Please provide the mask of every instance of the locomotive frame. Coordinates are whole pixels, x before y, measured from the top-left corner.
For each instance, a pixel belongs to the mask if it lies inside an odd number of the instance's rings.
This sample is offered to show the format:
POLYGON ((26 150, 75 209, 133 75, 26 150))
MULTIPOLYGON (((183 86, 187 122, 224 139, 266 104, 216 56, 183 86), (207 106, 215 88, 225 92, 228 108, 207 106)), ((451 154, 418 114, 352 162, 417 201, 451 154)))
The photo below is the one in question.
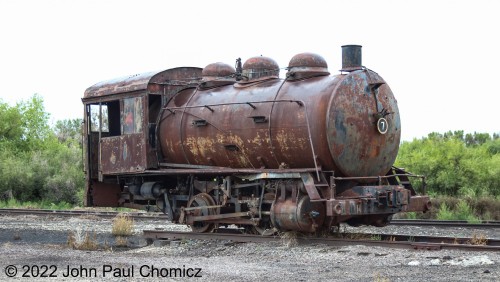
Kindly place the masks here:
MULTIPOLYGON (((310 101, 302 99, 261 99, 176 106, 170 102, 187 92, 224 87, 228 88, 237 87, 237 82, 245 73, 237 63, 235 72, 225 70, 220 77, 203 76, 208 68, 180 67, 102 82, 88 88, 82 99, 84 106, 84 167, 86 175, 85 206, 124 207, 164 212, 172 222, 188 224, 195 232, 209 232, 220 226, 236 225, 250 232, 268 235, 285 230, 313 232, 330 228, 344 222, 354 225, 367 224, 384 227, 395 212, 426 211, 430 206, 429 197, 425 195, 425 178, 407 173, 403 169, 392 167, 384 174, 350 176, 332 169, 322 157, 324 150, 315 150, 319 146, 312 123, 308 118, 310 101), (175 126, 176 113, 183 115, 189 110, 202 109, 208 113, 234 107, 247 109, 257 113, 246 116, 257 126, 265 125, 262 132, 271 132, 271 114, 264 114, 256 109, 268 103, 274 105, 281 103, 295 107, 297 113, 303 111, 302 152, 310 156, 293 157, 309 159, 303 164, 293 165, 283 162, 272 165, 266 156, 254 154, 250 160, 237 161, 243 150, 240 144, 228 143, 220 144, 224 157, 220 162, 218 154, 206 158, 201 162, 191 161, 185 148, 193 145, 182 139, 183 131, 166 130, 161 125, 175 126), (179 146, 171 150, 163 142, 175 134, 179 134, 179 146), (418 195, 410 182, 410 178, 421 178, 423 195, 418 195), (178 149, 182 151, 187 161, 174 161, 178 149)), ((343 67, 339 79, 355 79, 357 75, 364 75, 369 79, 367 89, 372 92, 385 83, 377 74, 361 66, 359 45, 343 46, 343 67)), ((279 92, 284 84, 298 78, 299 82, 318 76, 324 77, 330 73, 319 73, 316 66, 288 75, 286 79, 275 78, 276 73, 271 73, 279 92)), ((373 131, 382 135, 387 133, 387 108, 380 109, 377 101, 373 131)), ((189 122, 192 128, 204 128, 211 122, 204 118, 196 117, 189 122)), ((271 83, 264 79, 257 77, 257 83, 271 83)), ((364 162, 349 155, 349 160, 364 162)), ((181 119, 179 128, 187 123, 181 119)), ((205 146, 215 146, 213 142, 205 146)), ((258 150, 259 145, 250 151, 258 150)))

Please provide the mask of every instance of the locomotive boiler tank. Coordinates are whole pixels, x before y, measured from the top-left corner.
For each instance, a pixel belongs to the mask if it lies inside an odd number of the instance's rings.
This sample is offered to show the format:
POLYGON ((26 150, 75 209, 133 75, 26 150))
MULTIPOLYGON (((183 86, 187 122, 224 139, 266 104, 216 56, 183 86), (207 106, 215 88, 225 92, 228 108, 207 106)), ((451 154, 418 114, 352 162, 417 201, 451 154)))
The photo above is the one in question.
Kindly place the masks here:
POLYGON ((377 73, 363 67, 360 62, 353 64, 351 60, 349 64, 339 75, 329 75, 324 60, 318 55, 303 53, 291 59, 286 80, 277 77, 278 66, 271 58, 257 57, 249 59, 250 65, 243 66, 243 80, 221 86, 192 88, 181 91, 168 102, 160 119, 158 135, 164 162, 237 168, 317 168, 334 171, 335 175, 350 176, 366 176, 385 175, 392 166, 397 155, 400 139, 400 119, 396 100, 389 86, 377 73))

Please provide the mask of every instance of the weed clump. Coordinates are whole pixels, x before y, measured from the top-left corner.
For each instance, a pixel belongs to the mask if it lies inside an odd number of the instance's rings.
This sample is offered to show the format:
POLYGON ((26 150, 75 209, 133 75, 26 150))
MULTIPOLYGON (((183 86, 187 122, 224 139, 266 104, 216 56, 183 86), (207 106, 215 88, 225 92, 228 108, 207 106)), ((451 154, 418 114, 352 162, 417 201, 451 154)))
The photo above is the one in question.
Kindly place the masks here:
POLYGON ((94 231, 90 234, 88 231, 83 234, 79 231, 75 232, 70 232, 68 236, 67 245, 72 248, 78 250, 88 250, 92 251, 94 250, 98 250, 99 246, 97 239, 97 236, 94 231))
POLYGON ((482 234, 478 234, 474 233, 472 237, 468 242, 469 244, 474 245, 487 245, 488 241, 486 235, 482 234))
POLYGON ((114 218, 112 228, 112 235, 117 236, 131 236, 133 233, 134 224, 133 220, 130 216, 122 214, 119 214, 114 218))

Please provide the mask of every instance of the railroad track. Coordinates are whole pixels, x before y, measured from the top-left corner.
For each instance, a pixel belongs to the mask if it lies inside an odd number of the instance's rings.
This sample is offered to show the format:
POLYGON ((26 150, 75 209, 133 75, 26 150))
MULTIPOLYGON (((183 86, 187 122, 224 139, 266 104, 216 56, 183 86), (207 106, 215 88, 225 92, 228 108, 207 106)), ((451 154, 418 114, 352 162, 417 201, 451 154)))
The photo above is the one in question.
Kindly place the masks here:
POLYGON ((222 233, 206 233, 180 232, 156 230, 144 230, 143 234, 145 238, 153 240, 178 240, 185 239, 208 240, 229 240, 235 242, 277 242, 287 240, 295 240, 299 244, 323 244, 333 246, 364 245, 369 246, 376 246, 390 248, 395 248, 418 249, 429 250, 452 249, 474 251, 500 251, 500 240, 481 238, 463 238, 443 237, 421 236, 392 235, 384 234, 349 233, 343 234, 344 238, 335 238, 331 237, 327 238, 309 237, 302 236, 294 238, 286 238, 278 236, 268 236, 241 234, 233 232, 229 232, 219 229, 222 233), (354 237, 359 237, 365 239, 349 239, 354 237))
MULTIPOLYGON (((341 238, 331 238, 301 237, 295 238, 299 244, 323 244, 336 246, 355 245, 380 246, 394 248, 429 249, 454 249, 500 251, 500 240, 485 238, 465 238, 399 235, 381 234, 357 233, 343 233, 341 238)), ((284 240, 278 236, 266 236, 243 234, 235 234, 236 229, 232 229, 234 233, 227 233, 229 229, 219 229, 218 233, 169 232, 158 230, 144 230, 144 237, 152 239, 168 239, 172 240, 179 239, 229 240, 237 242, 267 242, 284 240)), ((17 215, 28 215, 55 216, 73 217, 78 216, 92 216, 108 218, 113 218, 120 214, 126 214, 134 219, 145 220, 167 220, 167 216, 160 213, 142 213, 107 211, 63 210, 29 209, 5 209, 0 209, 0 214, 17 215)), ((452 227, 491 228, 497 228, 500 224, 500 222, 493 221, 489 221, 478 224, 472 224, 462 221, 411 220, 393 220, 390 224, 401 225, 452 227)))
POLYGON ((126 212, 104 211, 96 211, 74 210, 59 210, 37 209, 22 209, 4 208, 0 210, 0 214, 17 215, 32 215, 55 216, 73 217, 78 216, 93 216, 107 218, 113 218, 120 214, 124 214, 134 219, 155 220, 167 220, 167 216, 161 213, 148 213, 126 212))
MULTIPOLYGON (((0 208, 0 214, 4 214, 17 215, 21 214, 40 215, 63 216, 79 216, 84 215, 111 218, 115 217, 119 214, 126 214, 135 219, 163 220, 167 220, 168 217, 162 213, 144 212, 127 212, 105 211, 66 210, 33 209, 0 208)), ((482 221, 479 223, 468 223, 467 221, 451 220, 444 221, 438 220, 428 220, 406 219, 393 219, 390 223, 390 225, 428 226, 443 227, 455 227, 478 228, 496 228, 500 227, 500 221, 482 221)))

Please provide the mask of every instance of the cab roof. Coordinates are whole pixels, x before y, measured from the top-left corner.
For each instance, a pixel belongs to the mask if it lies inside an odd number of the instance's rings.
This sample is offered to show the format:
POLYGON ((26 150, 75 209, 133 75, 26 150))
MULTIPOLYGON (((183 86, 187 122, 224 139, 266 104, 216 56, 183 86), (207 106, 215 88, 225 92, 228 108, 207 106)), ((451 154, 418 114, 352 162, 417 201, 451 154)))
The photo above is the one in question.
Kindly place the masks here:
POLYGON ((177 85, 190 84, 195 83, 201 79, 201 68, 193 67, 180 67, 159 71, 155 71, 121 77, 97 83, 85 90, 83 100, 116 94, 145 90, 151 85, 155 84, 159 85, 168 83, 177 85))

